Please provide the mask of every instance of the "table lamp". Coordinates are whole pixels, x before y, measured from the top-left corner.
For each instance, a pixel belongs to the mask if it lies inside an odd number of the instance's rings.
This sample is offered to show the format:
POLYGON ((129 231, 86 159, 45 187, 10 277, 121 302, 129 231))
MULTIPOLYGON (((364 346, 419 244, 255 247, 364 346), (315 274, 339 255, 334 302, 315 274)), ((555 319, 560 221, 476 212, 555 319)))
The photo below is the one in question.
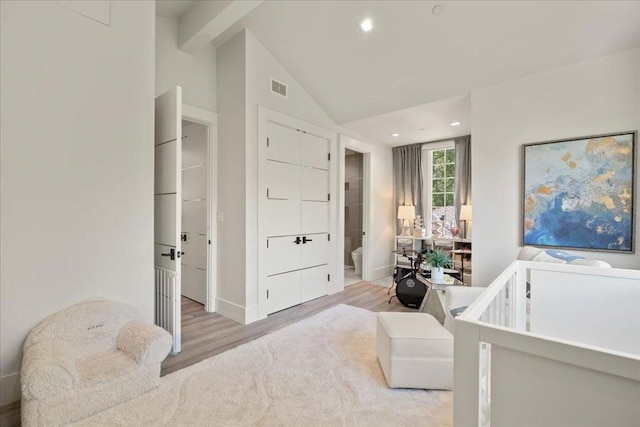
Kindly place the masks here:
POLYGON ((409 221, 415 219, 415 206, 411 205, 404 205, 398 207, 398 213, 397 218, 403 220, 403 226, 401 236, 411 236, 411 229, 409 221))
POLYGON ((460 217, 460 221, 464 221, 465 222, 464 233, 464 238, 468 238, 468 221, 472 221, 472 206, 470 205, 462 205, 461 208, 460 217))

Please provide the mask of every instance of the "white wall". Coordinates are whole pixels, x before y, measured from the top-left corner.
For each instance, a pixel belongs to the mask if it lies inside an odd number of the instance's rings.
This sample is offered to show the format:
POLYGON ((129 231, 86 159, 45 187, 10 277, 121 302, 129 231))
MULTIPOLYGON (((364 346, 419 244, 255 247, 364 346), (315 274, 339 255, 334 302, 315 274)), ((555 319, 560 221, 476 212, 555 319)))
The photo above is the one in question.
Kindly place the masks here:
POLYGON ((157 17, 156 22, 156 42, 155 47, 156 55, 155 59, 156 75, 155 94, 159 95, 178 85, 183 88, 183 103, 192 106, 215 112, 217 111, 217 94, 216 85, 217 81, 216 52, 216 47, 208 43, 198 54, 192 55, 178 49, 178 19, 157 17))
POLYGON ((0 405, 19 399, 19 371, 22 346, 27 332, 46 316, 89 297, 101 296, 137 306, 148 320, 153 320, 153 195, 154 3, 145 1, 111 2, 111 26, 104 25, 52 2, 1 1, 0 6, 1 93, 1 184, 0 379, 0 405))
MULTIPOLYGON (((474 284, 486 286, 516 257, 521 243, 521 182, 522 144, 622 131, 639 130, 640 120, 640 50, 634 50, 599 59, 570 66, 472 92, 472 152, 474 276, 474 284)), ((584 256, 604 260, 619 268, 640 268, 640 249, 636 232, 636 254, 623 254, 570 251, 584 256)), ((636 229, 638 229, 638 203, 636 199, 636 229)))
MULTIPOLYGON (((248 30, 244 30, 218 49, 218 104, 220 128, 220 164, 227 164, 229 177, 220 166, 220 211, 224 211, 225 223, 220 225, 221 233, 227 233, 220 239, 219 263, 221 270, 219 281, 219 293, 233 298, 232 302, 245 310, 244 321, 254 320, 257 313, 258 272, 256 268, 246 268, 246 278, 241 277, 245 269, 245 256, 250 267, 258 257, 258 210, 258 105, 262 106, 338 133, 342 131, 324 111, 248 30), (270 81, 271 77, 288 84, 288 98, 283 98, 270 92, 270 81), (237 87, 244 76, 246 93, 237 87), (237 126, 246 117, 244 132, 237 126), (234 220, 233 227, 226 223, 232 215, 234 220), (242 286, 244 290, 244 299, 237 293, 242 286), (226 117, 233 120, 233 125, 224 123, 226 117), (237 146, 245 135, 244 148, 237 146), (223 232, 223 228, 233 228, 234 232, 223 232), (241 195, 244 199, 243 203, 236 199, 241 195), (245 100, 244 111, 241 111, 243 98, 245 100), (238 239, 244 239, 244 244, 240 243, 238 239), (236 176, 242 171, 243 177, 236 176), (228 192, 224 198, 222 192, 228 192)), ((379 204, 388 199, 388 209, 381 209, 376 224, 382 223, 392 216, 391 199, 391 149, 366 141, 373 147, 374 185, 379 186, 379 204)), ((382 240, 389 238, 388 242, 379 242, 379 253, 373 256, 373 262, 388 268, 388 258, 393 246, 392 235, 386 236, 383 232, 378 238, 382 240)), ((338 187, 337 166, 334 170, 334 185, 338 187)), ((332 277, 342 277, 336 271, 332 271, 332 277)), ((219 310, 221 314, 230 315, 227 311, 219 310)), ((342 255, 342 248, 337 249, 342 255)))
POLYGON ((245 123, 246 95, 245 83, 246 65, 244 32, 225 43, 218 51, 217 76, 218 98, 218 211, 224 214, 224 222, 218 224, 218 289, 216 311, 235 320, 241 321, 244 317, 244 311, 246 295, 245 262, 246 251, 245 242, 245 189, 246 183, 245 170, 245 123))

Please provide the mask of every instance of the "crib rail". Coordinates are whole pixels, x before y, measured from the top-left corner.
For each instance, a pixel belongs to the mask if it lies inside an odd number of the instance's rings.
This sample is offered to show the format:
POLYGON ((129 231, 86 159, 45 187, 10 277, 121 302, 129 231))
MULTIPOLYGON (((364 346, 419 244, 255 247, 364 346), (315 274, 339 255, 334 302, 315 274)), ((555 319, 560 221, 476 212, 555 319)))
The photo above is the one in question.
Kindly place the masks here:
POLYGON ((456 319, 454 359, 454 426, 520 425, 524 419, 531 424, 564 425, 631 425, 640 418, 640 408, 635 401, 640 394, 640 271, 624 270, 515 261, 456 319), (527 281, 531 290, 531 297, 527 299, 527 281))

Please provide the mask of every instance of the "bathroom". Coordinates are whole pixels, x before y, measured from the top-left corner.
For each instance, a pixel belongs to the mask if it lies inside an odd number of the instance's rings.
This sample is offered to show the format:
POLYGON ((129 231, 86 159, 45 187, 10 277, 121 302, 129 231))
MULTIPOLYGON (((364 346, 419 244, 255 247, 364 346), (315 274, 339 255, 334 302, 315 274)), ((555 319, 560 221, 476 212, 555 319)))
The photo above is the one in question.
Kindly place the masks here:
POLYGON ((347 286, 362 281, 362 250, 363 222, 363 154, 347 149, 345 149, 345 200, 344 221, 345 227, 344 244, 344 285, 347 286))

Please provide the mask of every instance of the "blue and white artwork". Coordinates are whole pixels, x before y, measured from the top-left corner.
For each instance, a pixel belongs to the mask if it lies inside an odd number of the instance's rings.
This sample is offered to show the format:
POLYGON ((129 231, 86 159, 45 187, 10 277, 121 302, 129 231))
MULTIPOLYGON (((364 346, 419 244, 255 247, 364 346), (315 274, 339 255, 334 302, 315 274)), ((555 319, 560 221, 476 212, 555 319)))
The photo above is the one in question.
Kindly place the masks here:
POLYGON ((625 252, 633 252, 634 208, 634 165, 636 133, 623 133, 577 139, 524 145, 524 158, 523 243, 528 245, 625 252))

